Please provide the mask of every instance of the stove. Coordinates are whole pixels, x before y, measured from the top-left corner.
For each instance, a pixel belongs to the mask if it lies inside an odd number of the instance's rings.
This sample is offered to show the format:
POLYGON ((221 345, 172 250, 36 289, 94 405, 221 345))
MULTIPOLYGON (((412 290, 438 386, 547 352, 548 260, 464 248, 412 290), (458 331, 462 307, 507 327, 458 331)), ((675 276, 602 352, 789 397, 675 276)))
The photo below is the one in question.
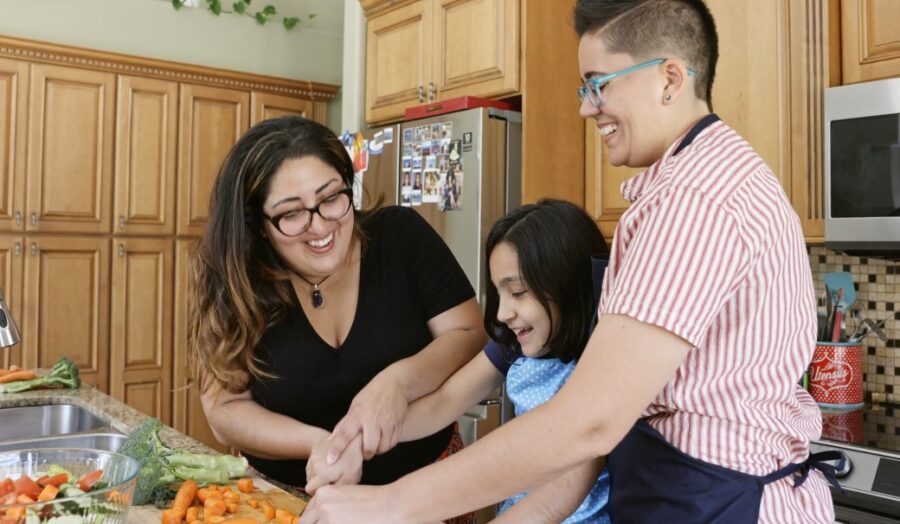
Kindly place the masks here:
POLYGON ((894 414, 900 415, 900 404, 880 402, 869 402, 859 409, 839 410, 822 408, 823 420, 822 440, 811 443, 811 452, 834 450, 842 454, 842 460, 832 462, 836 469, 839 482, 845 490, 844 494, 832 489, 837 521, 857 524, 882 523, 900 523, 900 426, 895 422, 894 414))

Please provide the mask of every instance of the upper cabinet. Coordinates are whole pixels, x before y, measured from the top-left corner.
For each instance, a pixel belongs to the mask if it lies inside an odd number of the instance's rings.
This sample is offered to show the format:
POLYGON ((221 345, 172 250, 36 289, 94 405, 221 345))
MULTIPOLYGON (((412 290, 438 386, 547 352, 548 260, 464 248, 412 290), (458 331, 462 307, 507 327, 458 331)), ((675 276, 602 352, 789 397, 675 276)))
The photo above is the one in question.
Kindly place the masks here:
POLYGON ((840 20, 842 79, 843 84, 896 77, 900 75, 900 3, 896 0, 841 0, 840 20))
POLYGON ((112 189, 112 171, 115 100, 115 75, 111 73, 35 63, 31 68, 30 91, 28 158, 26 173, 26 192, 25 229, 29 231, 60 232, 108 233, 110 229, 110 208, 112 189))
POLYGON ((513 94, 519 91, 519 0, 418 0, 390 9, 396 2, 365 0, 361 3, 368 13, 367 40, 366 120, 371 123, 401 120, 406 108, 426 103, 463 96, 494 97, 513 94))
MULTIPOLYGON (((707 0, 719 33, 719 58, 712 96, 714 112, 744 137, 765 160, 781 183, 799 216, 807 239, 812 242, 821 241, 824 234, 823 211, 821 110, 824 88, 827 84, 824 0, 811 0, 803 2, 784 2, 780 0, 707 0)), ((623 181, 642 170, 612 166, 594 125, 589 125, 586 132, 587 177, 586 182, 587 206, 607 238, 612 236, 619 217, 627 207, 618 190, 623 181)))
POLYGON ((0 226, 5 230, 20 230, 23 224, 25 171, 26 131, 28 92, 28 63, 0 58, 0 226))
POLYGON ((251 126, 268 119, 291 115, 296 115, 323 123, 325 122, 324 105, 308 100, 271 94, 270 93, 252 92, 250 99, 250 122, 251 126))
POLYGON ((179 171, 178 235, 198 235, 202 233, 208 218, 210 194, 219 169, 231 148, 249 127, 249 109, 250 97, 248 93, 229 89, 186 84, 181 87, 180 124, 181 149, 179 155, 179 171))

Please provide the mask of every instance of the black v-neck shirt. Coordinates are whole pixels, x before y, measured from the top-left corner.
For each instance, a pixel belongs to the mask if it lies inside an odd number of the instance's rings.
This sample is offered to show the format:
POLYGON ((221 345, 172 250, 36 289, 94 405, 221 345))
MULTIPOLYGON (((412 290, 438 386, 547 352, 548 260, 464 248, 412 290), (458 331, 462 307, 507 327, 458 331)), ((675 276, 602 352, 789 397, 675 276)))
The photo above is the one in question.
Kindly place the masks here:
MULTIPOLYGON (((280 378, 255 380, 251 387, 254 400, 267 409, 330 431, 346 413, 354 396, 378 373, 393 363, 417 353, 433 340, 426 321, 474 297, 473 288, 449 249, 426 221, 412 209, 393 206, 377 211, 363 224, 368 240, 361 261, 360 286, 356 314, 347 337, 340 348, 331 347, 316 333, 296 299, 290 311, 264 334, 255 353, 265 370, 276 373, 280 378)), ((417 441, 400 444, 387 453, 364 463, 362 484, 385 484, 435 461, 446 447, 452 435, 452 425, 431 436, 417 441)), ((252 467, 278 481, 301 487, 306 484, 306 460, 266 460, 244 453, 252 467)))

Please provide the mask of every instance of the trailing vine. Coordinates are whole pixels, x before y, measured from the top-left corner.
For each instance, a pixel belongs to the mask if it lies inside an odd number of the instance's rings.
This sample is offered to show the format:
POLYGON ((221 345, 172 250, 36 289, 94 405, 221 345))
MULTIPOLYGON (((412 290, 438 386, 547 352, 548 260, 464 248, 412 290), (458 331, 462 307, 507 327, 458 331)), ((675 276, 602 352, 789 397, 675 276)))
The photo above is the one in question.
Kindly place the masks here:
MULTIPOLYGON (((223 13, 240 15, 252 18, 260 25, 264 25, 271 21, 277 19, 278 15, 277 9, 272 5, 268 4, 258 9, 251 8, 252 0, 236 0, 231 5, 231 9, 224 7, 222 0, 201 0, 201 7, 204 7, 217 16, 223 13)), ((294 16, 290 17, 281 17, 282 24, 286 30, 292 30, 301 20, 299 17, 294 16)), ((181 9, 189 0, 171 0, 172 6, 177 10, 181 9)), ((310 14, 307 19, 312 20, 316 14, 310 14)))

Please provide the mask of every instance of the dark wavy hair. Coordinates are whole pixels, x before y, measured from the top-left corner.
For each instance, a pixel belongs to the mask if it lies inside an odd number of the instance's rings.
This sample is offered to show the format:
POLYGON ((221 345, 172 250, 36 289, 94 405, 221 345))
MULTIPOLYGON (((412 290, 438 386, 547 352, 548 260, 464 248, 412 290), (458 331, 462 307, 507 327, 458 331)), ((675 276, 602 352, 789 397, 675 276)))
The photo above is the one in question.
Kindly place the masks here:
MULTIPOLYGON (((351 159, 337 136, 324 125, 295 115, 262 121, 248 130, 232 148, 221 167, 212 190, 208 225, 191 258, 189 269, 189 316, 188 351, 189 363, 194 376, 207 378, 200 385, 204 391, 214 380, 229 392, 246 391, 251 376, 272 376, 258 367, 253 352, 264 332, 286 309, 291 302, 290 272, 264 236, 262 206, 269 192, 273 178, 285 161, 312 156, 335 169, 347 187, 352 187, 354 173, 351 159)), ((367 214, 354 209, 354 235, 363 240, 362 225, 367 214)))
POLYGON ((575 31, 579 38, 589 33, 600 36, 612 52, 625 53, 639 61, 674 55, 685 61, 687 65, 696 71, 695 82, 695 95, 706 102, 712 112, 712 99, 711 95, 719 53, 717 33, 714 19, 708 8, 702 0, 577 0, 573 12, 575 31))
MULTIPOLYGON (((593 294, 591 257, 595 255, 608 256, 608 248, 597 226, 584 210, 569 202, 544 198, 534 204, 525 205, 509 213, 493 226, 486 241, 486 254, 488 262, 494 249, 501 243, 508 243, 517 254, 520 274, 531 292, 558 327, 545 344, 550 348, 546 356, 568 362, 580 357, 590 335, 589 328, 595 309, 593 294), (551 304, 555 304, 559 319, 552 313, 551 304)), ((484 325, 491 338, 509 348, 517 347, 516 335, 502 322, 497 319, 499 304, 499 293, 492 280, 488 263, 484 325)))

